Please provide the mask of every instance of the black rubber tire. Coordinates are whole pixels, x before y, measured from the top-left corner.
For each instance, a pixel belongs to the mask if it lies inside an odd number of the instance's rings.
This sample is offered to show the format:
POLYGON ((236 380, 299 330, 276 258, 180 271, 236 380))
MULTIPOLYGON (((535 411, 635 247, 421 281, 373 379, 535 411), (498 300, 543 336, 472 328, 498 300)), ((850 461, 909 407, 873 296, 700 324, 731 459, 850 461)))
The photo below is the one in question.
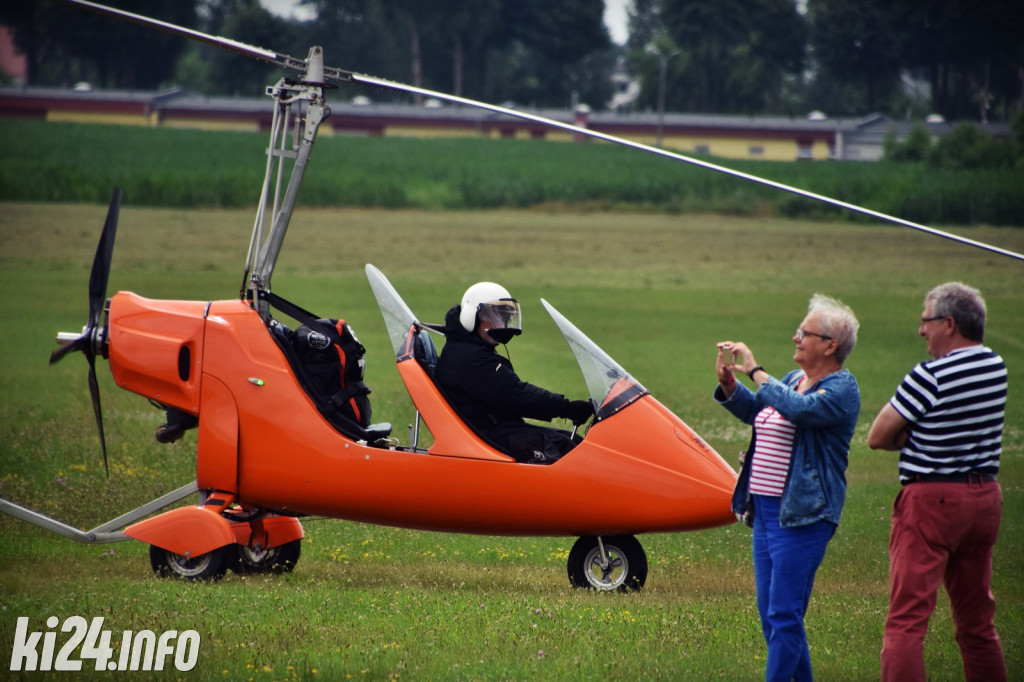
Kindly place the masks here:
POLYGON ((246 545, 234 545, 237 549, 237 560, 233 567, 239 574, 282 574, 291 572, 300 558, 301 550, 301 539, 297 539, 280 546, 256 551, 246 545))
POLYGON ((174 578, 189 581, 216 581, 223 577, 229 567, 236 558, 236 552, 233 545, 228 545, 194 557, 186 557, 156 546, 150 546, 150 558, 152 569, 158 576, 166 578, 174 578))
POLYGON ((600 591, 615 591, 627 592, 641 590, 646 581, 648 569, 647 558, 642 546, 633 535, 621 535, 601 538, 610 561, 608 566, 601 567, 601 555, 597 537, 589 536, 579 538, 570 551, 567 564, 568 577, 572 586, 600 591))

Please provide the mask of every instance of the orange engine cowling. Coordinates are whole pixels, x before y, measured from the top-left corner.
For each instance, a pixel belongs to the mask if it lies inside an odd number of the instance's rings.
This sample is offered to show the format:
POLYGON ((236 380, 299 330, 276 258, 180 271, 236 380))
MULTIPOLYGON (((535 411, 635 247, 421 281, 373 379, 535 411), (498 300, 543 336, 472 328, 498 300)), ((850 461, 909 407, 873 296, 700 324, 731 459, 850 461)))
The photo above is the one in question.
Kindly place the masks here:
POLYGON ((202 356, 205 324, 209 303, 200 301, 172 301, 147 299, 129 292, 118 292, 110 301, 108 343, 110 368, 115 381, 119 387, 152 399, 160 403, 195 415, 199 413, 202 356))

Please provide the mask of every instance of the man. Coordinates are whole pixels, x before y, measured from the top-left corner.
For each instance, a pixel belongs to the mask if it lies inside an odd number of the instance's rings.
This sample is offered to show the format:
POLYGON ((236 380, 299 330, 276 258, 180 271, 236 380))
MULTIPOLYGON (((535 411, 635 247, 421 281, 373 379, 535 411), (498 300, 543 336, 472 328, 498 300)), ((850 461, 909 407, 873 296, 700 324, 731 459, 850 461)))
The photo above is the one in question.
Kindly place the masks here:
POLYGON ((874 420, 868 436, 869 448, 899 451, 899 479, 904 486, 894 501, 890 544, 890 600, 881 653, 882 681, 924 682, 923 642, 940 583, 946 585, 967 680, 1006 681, 1005 660, 993 622, 995 603, 990 589, 992 552, 1001 519, 1002 493, 997 481, 1007 388, 1007 370, 1002 358, 982 344, 987 311, 979 291, 956 281, 937 286, 926 295, 919 332, 927 341, 927 354, 935 359, 915 365, 874 420))
POLYGON ((436 382, 451 406, 474 431, 496 448, 522 462, 550 464, 577 445, 570 434, 563 430, 525 423, 524 418, 547 420, 563 416, 578 424, 583 423, 595 413, 590 400, 573 401, 519 379, 509 359, 496 353, 496 345, 505 344, 521 332, 521 310, 518 302, 502 286, 489 282, 480 282, 470 287, 464 294, 461 305, 453 306, 446 315, 445 342, 435 373, 436 382))

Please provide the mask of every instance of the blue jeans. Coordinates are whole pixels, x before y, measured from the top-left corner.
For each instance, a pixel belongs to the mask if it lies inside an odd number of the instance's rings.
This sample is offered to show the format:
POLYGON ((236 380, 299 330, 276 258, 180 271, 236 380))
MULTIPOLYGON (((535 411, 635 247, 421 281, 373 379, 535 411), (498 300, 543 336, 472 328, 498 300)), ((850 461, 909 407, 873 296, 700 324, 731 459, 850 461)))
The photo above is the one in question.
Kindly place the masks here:
POLYGON ((804 618, 812 590, 815 574, 823 559, 827 545, 834 534, 836 526, 828 521, 819 521, 809 525, 792 528, 781 527, 779 523, 780 497, 753 495, 754 509, 753 550, 758 608, 764 635, 768 647, 766 677, 769 682, 809 681, 813 679, 810 657, 804 625, 804 618))

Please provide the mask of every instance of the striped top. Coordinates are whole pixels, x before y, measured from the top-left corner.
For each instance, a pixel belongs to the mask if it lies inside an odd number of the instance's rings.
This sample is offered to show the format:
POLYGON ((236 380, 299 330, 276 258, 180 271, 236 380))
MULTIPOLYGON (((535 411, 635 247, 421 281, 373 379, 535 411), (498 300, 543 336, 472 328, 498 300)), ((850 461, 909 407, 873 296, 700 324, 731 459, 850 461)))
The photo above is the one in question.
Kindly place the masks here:
POLYGON ((754 422, 754 429, 756 434, 754 451, 752 457, 749 489, 751 494, 781 497, 783 492, 792 457, 795 427, 772 407, 766 406, 757 415, 754 422))
POLYGON ((899 455, 899 477, 904 483, 917 475, 947 475, 969 473, 994 474, 998 473, 1007 391, 1007 369, 1001 357, 986 347, 979 345, 955 350, 940 358, 920 363, 905 377, 889 403, 911 424, 910 435, 899 455))

